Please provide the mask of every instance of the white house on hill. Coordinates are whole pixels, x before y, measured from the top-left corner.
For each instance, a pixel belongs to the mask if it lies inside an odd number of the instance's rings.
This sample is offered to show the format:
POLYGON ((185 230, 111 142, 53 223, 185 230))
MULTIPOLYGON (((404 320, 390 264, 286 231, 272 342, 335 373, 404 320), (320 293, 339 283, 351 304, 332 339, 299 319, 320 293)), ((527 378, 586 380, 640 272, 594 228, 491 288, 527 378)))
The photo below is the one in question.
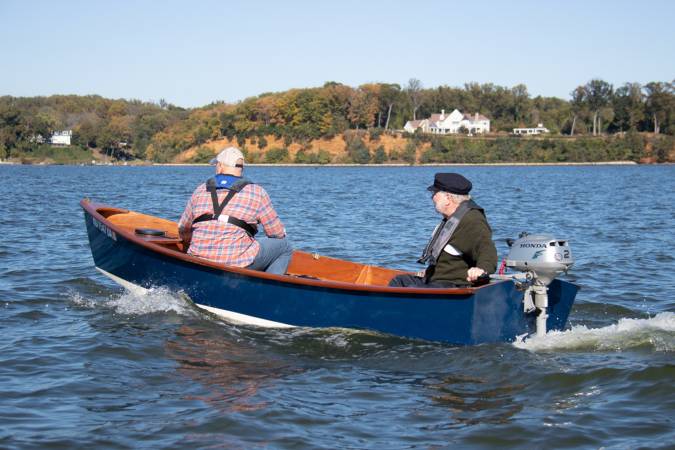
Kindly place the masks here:
POLYGON ((57 146, 70 146, 71 144, 72 130, 66 130, 62 131, 55 131, 49 140, 50 144, 57 146))
POLYGON ((428 132, 429 124, 429 119, 422 119, 405 122, 404 130, 410 133, 414 133, 417 129, 421 129, 423 133, 424 132, 428 132))
POLYGON ((550 130, 544 127, 543 128, 543 124, 539 123, 536 128, 513 128, 513 134, 518 135, 537 135, 551 132, 550 130))
POLYGON ((406 132, 413 133, 420 128, 423 133, 442 134, 454 134, 459 132, 463 128, 467 130, 470 134, 489 133, 490 129, 490 120, 486 117, 478 113, 471 115, 461 113, 459 110, 455 109, 450 114, 446 115, 444 110, 439 114, 433 114, 427 119, 408 121, 403 128, 406 132))

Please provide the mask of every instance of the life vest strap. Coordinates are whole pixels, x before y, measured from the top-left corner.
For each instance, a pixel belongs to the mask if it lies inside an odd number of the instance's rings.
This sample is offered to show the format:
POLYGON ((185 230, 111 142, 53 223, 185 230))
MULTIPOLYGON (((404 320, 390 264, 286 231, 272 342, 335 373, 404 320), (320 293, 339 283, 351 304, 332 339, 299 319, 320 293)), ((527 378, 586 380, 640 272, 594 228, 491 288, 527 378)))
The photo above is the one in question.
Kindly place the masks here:
MULTIPOLYGON (((227 223, 237 226, 245 231, 250 237, 254 237, 258 231, 257 226, 244 221, 235 217, 231 216, 227 216, 227 223)), ((217 217, 213 214, 207 213, 208 214, 203 214, 194 219, 192 223, 194 224, 200 222, 215 220, 219 220, 219 217, 217 217)))
MULTIPOLYGON (((213 205, 214 213, 208 213, 200 215, 192 221, 192 224, 205 221, 215 220, 219 220, 221 214, 225 207, 237 193, 241 191, 247 184, 252 184, 250 181, 243 179, 236 182, 229 188, 229 192, 221 204, 218 200, 216 182, 214 178, 209 178, 206 183, 206 190, 210 192, 213 205)), ((250 237, 254 237, 258 231, 257 226, 232 216, 227 216, 227 223, 237 226, 245 231, 250 237)))

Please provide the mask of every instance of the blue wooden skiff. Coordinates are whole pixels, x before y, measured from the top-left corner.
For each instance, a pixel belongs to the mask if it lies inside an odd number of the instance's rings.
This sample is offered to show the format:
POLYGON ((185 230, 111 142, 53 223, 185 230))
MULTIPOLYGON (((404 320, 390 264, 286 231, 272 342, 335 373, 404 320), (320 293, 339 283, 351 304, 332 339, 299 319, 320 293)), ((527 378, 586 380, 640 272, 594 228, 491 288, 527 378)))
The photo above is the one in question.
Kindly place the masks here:
MULTIPOLYGON (((536 314, 523 312, 523 293, 512 280, 494 281, 482 287, 441 289, 397 288, 385 286, 391 277, 404 272, 340 260, 298 251, 294 253, 287 275, 282 276, 222 265, 186 254, 177 233, 177 223, 155 217, 91 202, 86 199, 81 202, 94 263, 100 271, 128 289, 164 286, 172 290, 185 292, 196 305, 219 315, 230 321, 270 327, 339 327, 371 330, 401 336, 463 345, 514 341, 517 336, 534 333, 536 314), (162 229, 164 236, 140 235, 135 231, 142 228, 162 229)), ((550 284, 547 330, 560 330, 564 328, 578 288, 572 283, 557 279, 550 284)))

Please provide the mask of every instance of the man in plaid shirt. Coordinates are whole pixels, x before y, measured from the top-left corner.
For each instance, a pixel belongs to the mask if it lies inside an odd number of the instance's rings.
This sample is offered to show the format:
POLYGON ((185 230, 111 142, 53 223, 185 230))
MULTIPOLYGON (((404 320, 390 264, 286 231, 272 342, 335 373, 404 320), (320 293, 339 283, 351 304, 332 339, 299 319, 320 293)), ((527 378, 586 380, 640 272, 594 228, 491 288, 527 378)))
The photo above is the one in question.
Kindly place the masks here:
MULTIPOLYGON (((265 189, 255 184, 247 184, 232 196, 217 218, 213 217, 215 212, 211 193, 207 188, 207 182, 197 187, 187 204, 179 222, 179 232, 184 241, 189 243, 189 254, 227 265, 265 271, 276 274, 284 274, 290 261, 292 249, 287 241, 284 227, 275 210, 265 189), (250 232, 259 222, 268 238, 255 240, 250 232)), ((242 152, 234 147, 227 147, 211 163, 216 165, 215 187, 219 205, 224 201, 233 186, 235 191, 241 185, 244 160, 242 152)))

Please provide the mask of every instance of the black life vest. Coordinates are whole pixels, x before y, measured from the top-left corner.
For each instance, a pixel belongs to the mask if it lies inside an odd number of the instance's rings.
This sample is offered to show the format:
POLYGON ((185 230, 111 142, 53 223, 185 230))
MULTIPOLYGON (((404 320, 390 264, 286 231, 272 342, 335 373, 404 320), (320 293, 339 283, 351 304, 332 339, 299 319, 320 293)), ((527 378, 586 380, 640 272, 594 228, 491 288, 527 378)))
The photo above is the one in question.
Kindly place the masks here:
POLYGON ((441 221, 434 231, 430 240, 426 246, 421 257, 417 262, 423 264, 428 262, 432 265, 435 265, 441 253, 454 234, 459 224, 466 213, 473 209, 479 210, 483 214, 485 214, 483 209, 471 199, 470 200, 462 202, 451 216, 441 221))
MULTIPOLYGON (((214 220, 219 220, 221 214, 225 207, 237 193, 239 193, 245 186, 253 183, 245 179, 238 180, 228 188, 229 192, 221 204, 218 201, 216 181, 214 177, 207 179, 206 186, 206 190, 210 192, 213 205, 213 213, 209 213, 203 214, 194 219, 192 223, 214 220)), ((258 230, 257 225, 249 223, 233 216, 227 216, 226 222, 239 227, 245 231, 250 237, 254 237, 258 230)))

